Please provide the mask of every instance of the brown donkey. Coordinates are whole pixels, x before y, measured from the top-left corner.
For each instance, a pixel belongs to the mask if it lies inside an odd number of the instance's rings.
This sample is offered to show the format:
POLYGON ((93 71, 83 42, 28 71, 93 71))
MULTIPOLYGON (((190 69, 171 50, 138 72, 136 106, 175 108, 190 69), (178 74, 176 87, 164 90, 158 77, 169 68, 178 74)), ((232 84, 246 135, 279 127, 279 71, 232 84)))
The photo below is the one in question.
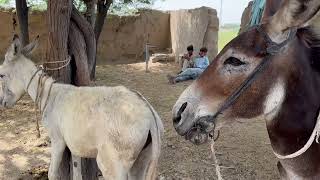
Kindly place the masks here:
POLYGON ((279 159, 278 168, 283 179, 320 179, 320 145, 313 141, 319 130, 316 125, 320 107, 320 38, 314 28, 305 26, 320 9, 320 0, 284 0, 276 14, 261 25, 253 28, 241 34, 229 43, 221 52, 203 74, 184 91, 173 108, 173 123, 177 133, 196 144, 205 143, 207 138, 215 131, 219 130, 223 125, 234 122, 239 119, 248 121, 252 119, 261 118, 265 119, 273 150, 279 159), (285 156, 294 153, 289 159, 285 156))

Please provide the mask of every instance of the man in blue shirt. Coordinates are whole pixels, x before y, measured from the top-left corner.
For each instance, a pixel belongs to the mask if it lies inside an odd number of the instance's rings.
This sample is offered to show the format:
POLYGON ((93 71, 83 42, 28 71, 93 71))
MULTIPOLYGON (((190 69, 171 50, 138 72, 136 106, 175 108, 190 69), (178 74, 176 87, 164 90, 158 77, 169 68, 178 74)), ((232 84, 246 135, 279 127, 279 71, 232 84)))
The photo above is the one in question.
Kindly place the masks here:
POLYGON ((207 67, 208 67, 209 63, 208 57, 206 56, 207 52, 207 48, 205 47, 204 47, 200 49, 200 51, 199 56, 195 58, 193 64, 194 62, 193 68, 188 68, 183 71, 176 76, 174 76, 168 75, 168 77, 169 83, 174 84, 179 82, 198 78, 207 67))

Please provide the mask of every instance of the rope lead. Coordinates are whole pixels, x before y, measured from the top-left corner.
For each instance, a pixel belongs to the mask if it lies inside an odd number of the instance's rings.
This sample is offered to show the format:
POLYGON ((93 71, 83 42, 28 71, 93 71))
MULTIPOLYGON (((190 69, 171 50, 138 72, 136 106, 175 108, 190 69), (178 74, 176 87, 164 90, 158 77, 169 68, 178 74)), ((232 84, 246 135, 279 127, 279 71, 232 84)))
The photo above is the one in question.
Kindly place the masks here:
POLYGON ((218 180, 223 180, 221 173, 221 169, 219 165, 219 163, 217 159, 214 147, 215 142, 214 139, 212 139, 211 144, 210 148, 211 146, 212 157, 214 161, 216 170, 216 174, 218 178, 218 180))
POLYGON ((55 83, 55 81, 54 81, 50 84, 49 89, 46 100, 45 100, 43 108, 42 105, 42 99, 44 95, 45 84, 48 77, 43 71, 43 70, 54 71, 64 68, 70 64, 71 58, 69 55, 66 59, 67 60, 61 61, 45 62, 41 65, 38 65, 38 69, 37 70, 32 76, 30 79, 28 84, 27 85, 26 91, 28 92, 29 86, 30 88, 31 83, 36 75, 41 71, 43 72, 39 75, 39 77, 36 92, 35 105, 35 109, 36 115, 35 113, 36 119, 36 124, 37 138, 40 138, 41 136, 39 124, 39 118, 45 109, 47 105, 48 101, 51 91, 53 83, 55 83), (56 68, 49 68, 43 66, 46 64, 56 64, 58 63, 65 63, 61 66, 56 68), (39 112, 37 107, 37 106, 39 106, 39 112))

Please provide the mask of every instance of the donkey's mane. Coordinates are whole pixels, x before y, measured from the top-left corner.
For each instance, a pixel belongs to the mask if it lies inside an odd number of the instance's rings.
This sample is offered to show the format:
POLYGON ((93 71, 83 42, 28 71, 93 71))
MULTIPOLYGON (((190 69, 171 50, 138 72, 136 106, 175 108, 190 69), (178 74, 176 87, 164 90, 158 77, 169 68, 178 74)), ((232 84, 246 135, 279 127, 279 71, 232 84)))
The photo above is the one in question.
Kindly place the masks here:
POLYGON ((320 73, 320 34, 319 30, 318 32, 313 29, 310 27, 306 27, 298 30, 298 36, 305 44, 310 50, 311 51, 310 58, 310 63, 313 68, 320 73))

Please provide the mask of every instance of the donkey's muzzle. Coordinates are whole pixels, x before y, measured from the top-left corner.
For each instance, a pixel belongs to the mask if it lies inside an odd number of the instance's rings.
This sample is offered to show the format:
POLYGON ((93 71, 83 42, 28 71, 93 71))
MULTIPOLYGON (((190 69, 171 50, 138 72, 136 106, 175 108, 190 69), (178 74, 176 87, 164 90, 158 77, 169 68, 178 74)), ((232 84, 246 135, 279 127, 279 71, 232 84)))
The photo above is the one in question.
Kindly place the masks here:
POLYGON ((196 145, 199 145, 204 144, 208 141, 208 137, 209 137, 208 133, 204 132, 201 128, 200 126, 196 126, 194 127, 193 127, 189 130, 185 136, 185 139, 196 145))
POLYGON ((203 131, 207 133, 210 133, 214 131, 216 124, 215 126, 215 121, 216 119, 212 116, 205 116, 198 118, 196 122, 197 125, 200 126, 203 131))
POLYGON ((201 145, 207 143, 209 138, 214 138, 215 123, 215 119, 212 118, 212 116, 205 116, 201 117, 196 120, 196 124, 187 132, 185 136, 186 140, 188 140, 192 143, 196 145, 201 145))

